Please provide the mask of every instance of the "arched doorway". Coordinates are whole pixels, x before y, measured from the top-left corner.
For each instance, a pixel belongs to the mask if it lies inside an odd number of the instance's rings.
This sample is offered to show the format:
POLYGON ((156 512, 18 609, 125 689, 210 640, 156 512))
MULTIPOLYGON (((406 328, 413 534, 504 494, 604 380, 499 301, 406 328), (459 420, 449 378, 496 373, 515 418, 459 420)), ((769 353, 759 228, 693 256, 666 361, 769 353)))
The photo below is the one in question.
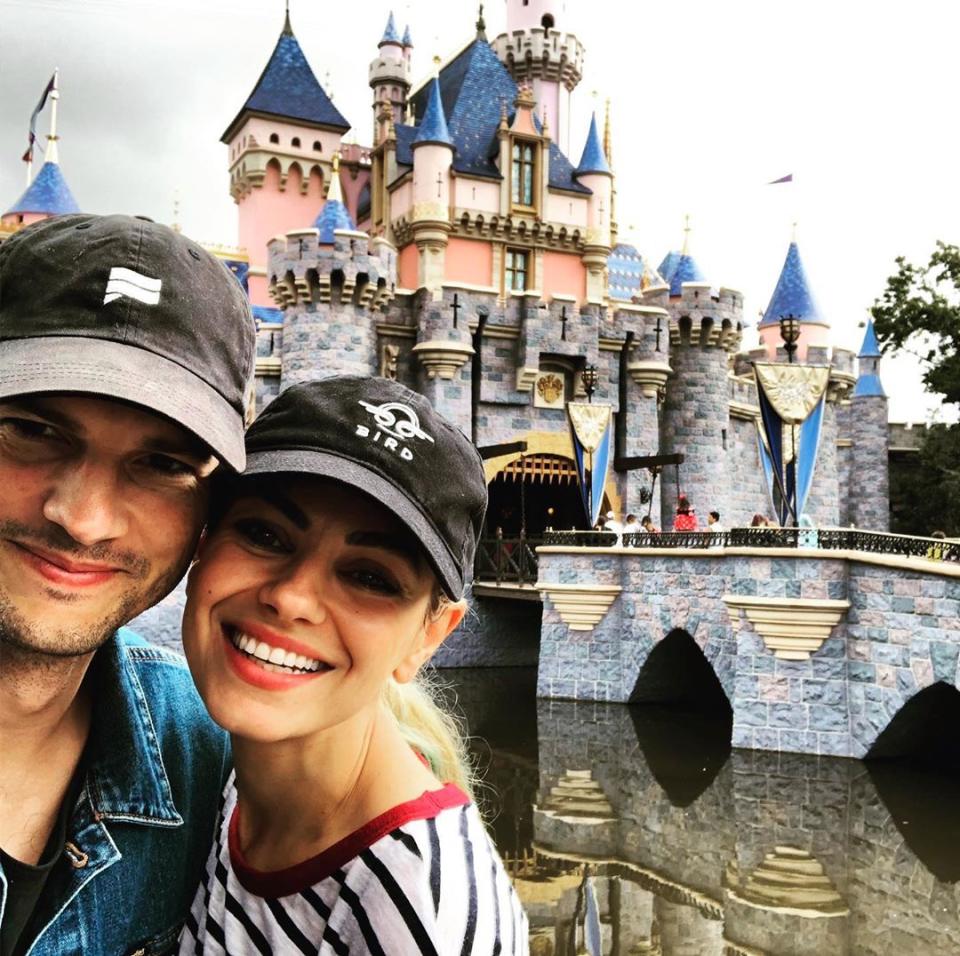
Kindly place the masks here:
MULTIPOLYGON (((559 530, 586 529, 586 517, 574 461, 559 454, 537 453, 524 455, 510 462, 494 475, 488 486, 489 499, 486 525, 488 534, 494 534, 499 527, 505 536, 519 535, 523 528, 528 536, 539 536, 549 529, 559 530)), ((605 495, 604 511, 609 506, 605 495)))

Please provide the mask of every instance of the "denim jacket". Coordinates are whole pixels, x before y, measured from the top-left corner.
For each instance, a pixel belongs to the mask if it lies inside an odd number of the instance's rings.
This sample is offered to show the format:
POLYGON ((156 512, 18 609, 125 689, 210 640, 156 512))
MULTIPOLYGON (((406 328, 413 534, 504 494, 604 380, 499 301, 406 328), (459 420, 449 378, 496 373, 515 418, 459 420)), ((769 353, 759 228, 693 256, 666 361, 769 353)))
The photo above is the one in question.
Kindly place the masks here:
MULTIPOLYGON (((157 956, 175 951, 177 936, 192 902, 213 837, 222 786, 229 768, 228 738, 208 717, 182 657, 148 644, 128 630, 121 630, 97 653, 87 678, 93 680, 93 712, 84 783, 68 826, 66 852, 50 874, 39 905, 43 925, 27 956, 131 956, 157 956)), ((7 881, 0 870, 0 921, 7 893, 7 881)))

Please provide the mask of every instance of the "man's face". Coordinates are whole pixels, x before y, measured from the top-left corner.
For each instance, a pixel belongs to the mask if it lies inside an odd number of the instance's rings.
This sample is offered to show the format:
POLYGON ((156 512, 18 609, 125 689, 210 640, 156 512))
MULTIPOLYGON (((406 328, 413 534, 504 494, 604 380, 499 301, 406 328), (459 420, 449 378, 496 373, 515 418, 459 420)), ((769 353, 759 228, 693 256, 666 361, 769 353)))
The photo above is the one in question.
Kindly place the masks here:
POLYGON ((116 629, 165 596, 182 576, 191 558, 206 515, 207 477, 217 465, 205 445, 183 428, 146 410, 108 399, 57 395, 0 400, 0 654, 4 645, 30 652, 66 657, 90 653, 106 641, 116 629))

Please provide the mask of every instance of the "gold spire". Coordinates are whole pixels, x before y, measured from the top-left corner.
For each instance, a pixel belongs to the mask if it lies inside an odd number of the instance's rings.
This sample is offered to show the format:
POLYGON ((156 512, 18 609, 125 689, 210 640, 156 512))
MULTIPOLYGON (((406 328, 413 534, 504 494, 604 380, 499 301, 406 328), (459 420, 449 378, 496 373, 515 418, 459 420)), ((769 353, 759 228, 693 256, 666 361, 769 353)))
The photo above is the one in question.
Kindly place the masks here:
POLYGON ((690 215, 686 213, 685 217, 684 234, 684 238, 681 255, 687 255, 689 247, 689 235, 691 231, 690 220, 690 215))
POLYGON ((340 166, 340 152, 336 151, 333 155, 332 160, 332 173, 326 199, 327 202, 334 201, 343 202, 342 192, 339 172, 340 166))
POLYGON ((605 121, 603 145, 604 152, 608 165, 612 168, 613 165, 612 154, 611 117, 611 100, 607 96, 605 107, 605 121))

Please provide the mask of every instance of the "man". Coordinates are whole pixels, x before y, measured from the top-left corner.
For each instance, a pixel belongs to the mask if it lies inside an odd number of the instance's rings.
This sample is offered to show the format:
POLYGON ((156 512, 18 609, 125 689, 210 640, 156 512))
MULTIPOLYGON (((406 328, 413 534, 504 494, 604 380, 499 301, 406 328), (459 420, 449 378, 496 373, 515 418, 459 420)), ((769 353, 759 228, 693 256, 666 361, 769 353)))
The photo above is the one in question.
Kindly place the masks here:
POLYGON ((720 513, 716 510, 709 512, 707 521, 708 525, 707 530, 716 533, 721 533, 726 530, 720 522, 720 513))
POLYGON ((659 530, 652 521, 650 515, 646 515, 641 520, 641 525, 644 531, 649 534, 658 534, 659 530))
POLYGON ((24 228, 0 247, 0 799, 0 955, 165 953, 175 942, 206 857, 228 756, 223 735, 207 718, 181 659, 117 629, 172 590, 190 561, 205 519, 209 476, 216 467, 242 468, 244 395, 252 367, 254 327, 240 287, 222 264, 168 228, 133 218, 70 215, 24 228))

